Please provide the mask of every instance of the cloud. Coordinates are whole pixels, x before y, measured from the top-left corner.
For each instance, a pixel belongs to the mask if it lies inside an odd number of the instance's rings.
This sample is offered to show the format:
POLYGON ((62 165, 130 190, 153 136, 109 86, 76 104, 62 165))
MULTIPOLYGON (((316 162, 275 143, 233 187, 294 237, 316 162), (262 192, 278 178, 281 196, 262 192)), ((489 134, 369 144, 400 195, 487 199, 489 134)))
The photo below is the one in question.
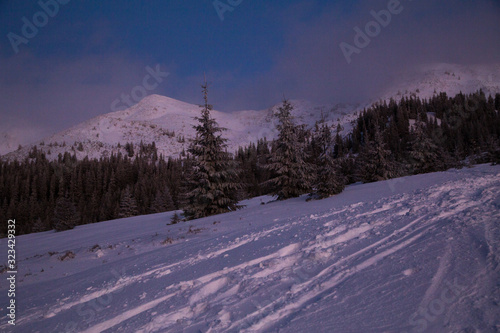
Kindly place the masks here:
MULTIPOLYGON (((261 66, 250 73, 244 64, 229 66, 222 70, 207 69, 207 78, 211 83, 210 100, 216 109, 226 111, 267 108, 277 103, 285 96, 292 99, 305 99, 320 103, 357 102, 376 97, 379 92, 396 79, 401 71, 418 67, 422 64, 440 62, 466 64, 498 62, 500 51, 500 4, 491 0, 468 1, 458 0, 433 1, 427 0, 402 0, 403 12, 393 16, 389 25, 381 29, 380 34, 372 38, 369 45, 352 56, 352 62, 348 65, 339 46, 341 42, 353 43, 355 27, 363 28, 374 19, 369 12, 386 9, 390 0, 379 0, 367 2, 321 1, 293 1, 284 10, 276 4, 267 3, 263 11, 279 23, 281 40, 276 44, 250 46, 254 53, 264 54, 269 60, 269 66, 261 66)), ((18 127, 26 126, 39 128, 44 133, 60 130, 98 115, 110 112, 112 102, 123 93, 128 93, 141 82, 146 74, 146 66, 154 66, 163 58, 162 70, 170 72, 170 76, 153 92, 196 104, 201 102, 200 84, 204 75, 187 70, 194 65, 183 59, 169 60, 168 55, 149 54, 147 50, 127 48, 116 33, 120 30, 110 19, 98 18, 89 26, 76 25, 58 34, 43 33, 34 41, 55 46, 53 50, 34 54, 35 43, 16 55, 3 56, 0 60, 0 89, 2 123, 18 127), (77 52, 70 52, 75 44, 77 52)), ((224 44, 223 49, 233 51, 230 57, 238 57, 238 50, 231 50, 231 44, 224 44)), ((203 54, 194 43, 185 49, 203 54)), ((226 55, 216 53, 221 46, 216 44, 214 54, 222 59, 226 55)))
MULTIPOLYGON (((318 102, 328 103, 361 101, 365 99, 373 98, 395 80, 401 71, 416 68, 423 64, 441 62, 468 64, 498 62, 500 49, 500 8, 497 2, 487 0, 470 2, 457 0, 441 1, 401 1, 402 11, 399 15, 393 15, 390 24, 382 29, 378 36, 371 38, 370 44, 359 53, 353 55, 351 64, 347 63, 339 45, 342 41, 353 44, 355 26, 363 29, 367 23, 374 20, 369 12, 387 9, 389 0, 359 4, 348 10, 339 4, 325 5, 316 4, 323 13, 314 19, 304 19, 304 12, 308 10, 304 4, 290 8, 284 17, 283 23, 287 32, 285 46, 274 60, 275 65, 271 71, 262 75, 258 82, 247 82, 244 89, 253 100, 259 96, 267 103, 274 103, 284 92, 288 97, 309 99, 318 102)), ((248 99, 243 102, 251 103, 248 99)))
POLYGON ((37 126, 44 129, 44 132, 60 130, 98 115, 113 111, 110 104, 123 93, 129 94, 134 87, 141 84, 144 77, 147 73, 146 66, 155 67, 155 63, 147 64, 141 60, 133 59, 122 54, 87 55, 73 59, 56 58, 44 59, 34 57, 28 53, 6 59, 0 63, 0 72, 5 73, 0 80, 0 98, 3 102, 2 119, 11 126, 37 126))

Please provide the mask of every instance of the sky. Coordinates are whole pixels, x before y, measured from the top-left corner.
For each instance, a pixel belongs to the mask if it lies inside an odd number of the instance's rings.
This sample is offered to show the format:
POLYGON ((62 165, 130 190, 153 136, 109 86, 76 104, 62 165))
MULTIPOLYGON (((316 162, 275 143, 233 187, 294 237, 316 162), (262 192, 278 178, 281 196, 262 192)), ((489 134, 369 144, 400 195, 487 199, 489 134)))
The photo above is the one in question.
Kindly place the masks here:
POLYGON ((304 99, 317 103, 361 102, 376 96, 380 89, 394 81, 401 71, 431 63, 479 64, 500 62, 500 0, 467 0, 372 0, 368 1, 284 0, 270 1, 252 0, 175 0, 121 1, 67 0, 16 1, 0 0, 0 131, 19 130, 27 137, 51 134, 99 115, 122 109, 137 102, 143 95, 160 94, 194 104, 202 103, 200 87, 205 73, 210 86, 209 98, 215 109, 228 112, 239 110, 264 109, 280 102, 283 98, 304 99))

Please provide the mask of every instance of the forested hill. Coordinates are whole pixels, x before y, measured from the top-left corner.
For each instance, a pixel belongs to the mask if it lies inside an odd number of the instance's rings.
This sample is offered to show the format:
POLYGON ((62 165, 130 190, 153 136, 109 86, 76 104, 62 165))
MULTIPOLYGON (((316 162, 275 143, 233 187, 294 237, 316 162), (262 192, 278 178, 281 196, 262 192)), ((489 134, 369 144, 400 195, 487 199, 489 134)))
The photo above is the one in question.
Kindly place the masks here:
MULTIPOLYGON (((351 133, 343 136, 341 126, 333 127, 319 121, 313 129, 296 124, 292 116, 290 123, 294 132, 292 146, 298 147, 305 166, 303 170, 314 177, 297 176, 308 180, 295 194, 311 193, 313 198, 325 197, 340 192, 347 183, 377 181, 407 175, 437 171, 477 163, 500 161, 500 94, 490 97, 479 91, 471 95, 460 94, 450 97, 443 93, 428 100, 406 97, 398 101, 383 102, 363 111, 355 121, 351 133)), ((47 160, 44 153, 34 148, 24 161, 0 162, 0 219, 16 216, 18 222, 16 231, 20 234, 56 229, 63 230, 82 224, 184 208, 186 204, 186 183, 190 178, 193 159, 188 153, 177 159, 160 156, 154 143, 143 143, 134 149, 132 145, 125 145, 128 154, 118 154, 103 158, 78 160, 75 155, 67 153, 52 161, 47 160)), ((279 142, 260 141, 240 148, 233 157, 241 186, 235 195, 240 199, 266 194, 280 193, 272 181, 278 176, 270 165, 277 160, 279 142)))

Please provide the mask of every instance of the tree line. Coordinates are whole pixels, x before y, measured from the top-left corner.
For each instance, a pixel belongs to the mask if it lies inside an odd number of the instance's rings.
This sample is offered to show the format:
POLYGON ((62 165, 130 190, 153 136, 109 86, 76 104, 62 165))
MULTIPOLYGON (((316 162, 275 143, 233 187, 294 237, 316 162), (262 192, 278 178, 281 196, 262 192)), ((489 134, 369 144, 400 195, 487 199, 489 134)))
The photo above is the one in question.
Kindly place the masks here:
MULTIPOLYGON (((309 193, 311 199, 325 198, 342 192, 346 185, 356 182, 373 182, 402 176, 443 170, 468 164, 500 161, 500 94, 488 97, 481 91, 469 95, 461 94, 449 98, 444 92, 426 101, 415 97, 382 102, 362 111, 352 125, 352 131, 345 136, 340 125, 332 127, 323 121, 310 128, 296 123, 292 115, 294 106, 286 99, 276 112, 278 136, 272 143, 264 139, 240 148, 233 154, 228 152, 224 131, 211 116, 212 107, 208 102, 208 84, 202 86, 204 102, 195 126, 196 136, 191 142, 188 151, 179 158, 167 158, 158 155, 155 143, 125 144, 126 152, 96 159, 77 160, 74 154, 60 154, 57 160, 49 161, 35 146, 24 161, 0 161, 0 220, 16 218, 18 234, 52 230, 66 230, 78 225, 120 218, 183 209, 183 219, 193 219, 240 209, 238 202, 243 199, 272 193, 279 201, 309 193)), ((1 234, 6 235, 6 225, 2 224, 1 234)), ((176 214, 175 220, 166 222, 179 222, 182 218, 176 214)))

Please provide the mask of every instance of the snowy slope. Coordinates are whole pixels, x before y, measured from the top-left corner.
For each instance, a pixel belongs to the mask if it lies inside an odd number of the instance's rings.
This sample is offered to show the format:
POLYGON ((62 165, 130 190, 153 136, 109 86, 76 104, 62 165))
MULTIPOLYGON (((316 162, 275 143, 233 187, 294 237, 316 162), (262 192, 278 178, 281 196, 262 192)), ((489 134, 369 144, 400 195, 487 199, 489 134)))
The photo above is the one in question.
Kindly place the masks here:
POLYGON ((382 100, 388 100, 391 98, 398 100, 402 97, 406 97, 417 96, 423 99, 428 99, 441 92, 445 92, 450 96, 454 96, 459 93, 471 93, 476 91, 482 89, 486 95, 494 95, 500 92, 500 64, 482 65, 473 65, 467 66, 454 64, 439 63, 422 66, 415 70, 403 72, 399 74, 399 79, 388 89, 382 95, 382 100))
MULTIPOLYGON (((126 110, 105 114, 44 139, 36 147, 44 151, 49 159, 56 159, 59 153, 70 152, 80 158, 87 156, 97 158, 125 150, 117 147, 119 143, 123 146, 127 142, 138 144, 142 141, 146 143, 155 142, 159 152, 165 156, 175 156, 188 146, 190 138, 195 135, 192 127, 195 122, 193 118, 199 115, 201 107, 158 95, 150 95, 134 106, 126 110), (81 142, 83 150, 77 150, 81 142)), ((379 96, 381 100, 398 99, 404 96, 418 96, 422 98, 428 98, 439 92, 445 92, 452 96, 460 92, 469 93, 482 89, 488 94, 500 93, 500 64, 471 66, 465 66, 449 64, 434 64, 422 67, 412 72, 401 73, 400 79, 379 96)), ((252 110, 227 113, 214 111, 213 115, 220 125, 228 129, 224 134, 229 140, 229 150, 234 152, 237 148, 266 137, 270 140, 276 137, 275 120, 272 116, 280 103, 270 108, 258 111, 252 110)), ((316 105, 310 102, 299 100, 293 100, 294 112, 297 122, 311 126, 323 117, 332 126, 339 124, 343 127, 345 135, 352 129, 351 122, 357 117, 357 113, 377 101, 360 102, 356 104, 316 105)), ((28 145, 20 151, 14 151, 3 158, 14 159, 22 159, 26 157, 32 146, 28 145)), ((17 147, 14 141, 10 140, 0 147, 5 153, 17 147)))
MULTIPOLYGON (((195 117, 200 116, 200 107, 167 97, 156 95, 150 95, 129 109, 102 115, 57 134, 42 140, 43 144, 38 144, 37 148, 47 153, 48 159, 56 159, 59 153, 69 152, 74 153, 80 158, 87 156, 97 158, 121 151, 125 152, 123 148, 117 148, 118 144, 124 146, 126 142, 131 142, 138 146, 140 142, 149 143, 154 141, 160 154, 167 156, 175 156, 188 147, 190 138, 194 138, 195 132, 192 126, 196 124, 195 117), (81 142, 83 149, 78 149, 81 142)), ((229 151, 235 151, 239 146, 244 146, 263 138, 273 139, 276 135, 275 120, 272 116, 279 104, 268 109, 259 111, 250 110, 227 113, 214 110, 211 115, 218 121, 220 125, 228 130, 223 135, 229 139, 229 151)), ((351 105, 317 106, 305 101, 291 101, 297 109, 293 112, 299 122, 311 126, 323 116, 333 124, 340 120, 343 115, 352 114, 356 107, 351 105)), ((21 150, 13 152, 6 157, 12 159, 25 158, 32 147, 28 146, 21 150)))
MULTIPOLYGON (((18 255, 17 322, 15 327, 8 326, 5 315, 0 318, 0 330, 19 332, 341 332, 498 332, 500 325, 500 167, 483 165, 474 168, 408 177, 377 183, 349 186, 342 194, 326 200, 307 202, 302 198, 281 202, 270 202, 268 197, 251 199, 244 210, 171 226, 166 225, 172 213, 151 215, 81 226, 68 232, 31 234, 18 237, 16 245, 18 255), (76 254, 73 259, 59 260, 68 250, 76 254)), ((0 284, 0 311, 5 314, 6 284, 0 284)), ((0 247, 6 254, 6 239, 0 239, 0 247)), ((5 272, 0 279, 5 282, 5 272)))

